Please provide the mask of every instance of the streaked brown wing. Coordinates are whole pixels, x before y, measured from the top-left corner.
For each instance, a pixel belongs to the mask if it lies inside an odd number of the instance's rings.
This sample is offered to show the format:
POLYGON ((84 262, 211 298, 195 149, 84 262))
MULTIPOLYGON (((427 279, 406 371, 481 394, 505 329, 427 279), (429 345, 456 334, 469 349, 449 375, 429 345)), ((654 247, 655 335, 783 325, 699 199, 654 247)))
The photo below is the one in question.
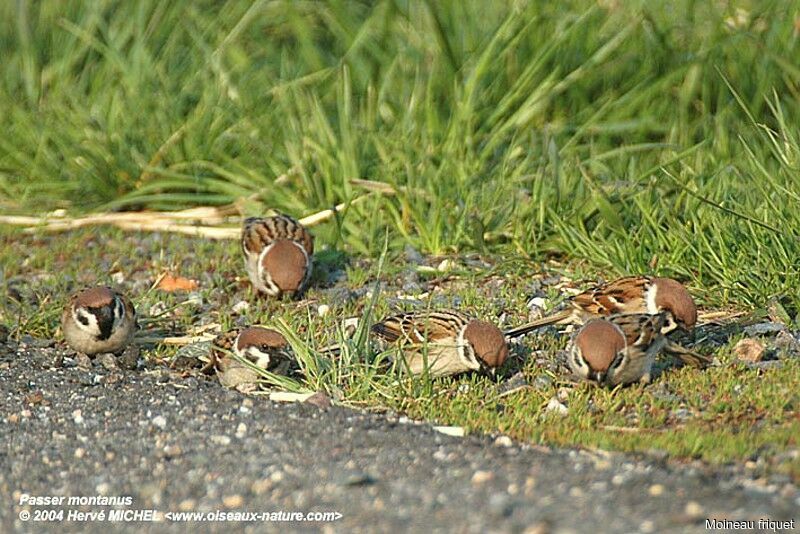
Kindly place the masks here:
POLYGON ((608 320, 620 327, 626 338, 626 342, 628 346, 638 345, 644 347, 649 346, 660 334, 660 330, 664 323, 665 317, 661 314, 652 315, 636 313, 634 314, 619 314, 610 316, 608 320))
POLYGON ((274 241, 280 239, 286 239, 300 243, 309 255, 313 255, 313 236, 295 219, 286 215, 279 215, 268 218, 249 218, 244 221, 242 233, 242 247, 245 253, 258 253, 274 241))
POLYGON ((432 311, 430 312, 412 312, 394 315, 372 326, 372 332, 378 335, 387 341, 408 344, 434 343, 439 340, 451 338, 469 321, 468 317, 460 313, 452 311, 432 311))
POLYGON ((598 316, 622 313, 642 313, 646 311, 646 303, 644 297, 650 279, 646 277, 637 276, 620 278, 577 295, 572 299, 573 305, 598 316))

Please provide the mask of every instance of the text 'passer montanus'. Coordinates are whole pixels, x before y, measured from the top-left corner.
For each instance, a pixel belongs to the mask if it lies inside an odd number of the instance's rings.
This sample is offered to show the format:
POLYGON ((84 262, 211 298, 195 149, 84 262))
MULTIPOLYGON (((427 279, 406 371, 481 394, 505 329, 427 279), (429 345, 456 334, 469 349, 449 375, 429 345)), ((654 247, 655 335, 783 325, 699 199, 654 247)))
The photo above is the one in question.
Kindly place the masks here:
POLYGON ((76 351, 89 355, 104 353, 119 353, 128 346, 137 328, 136 315, 133 304, 127 297, 107 287, 95 287, 78 293, 72 296, 64 308, 61 318, 62 331, 67 344, 76 351))
POLYGON ((257 290, 272 296, 280 296, 284 294, 294 295, 302 291, 308 281, 312 271, 313 237, 297 220, 285 215, 264 218, 249 218, 244 221, 242 233, 242 248, 244 253, 247 272, 253 285, 257 290))
POLYGON ((590 319, 625 313, 656 314, 663 311, 670 312, 668 323, 664 325, 663 334, 679 327, 688 330, 694 327, 697 320, 697 308, 690 294, 681 283, 669 278, 637 276, 623 278, 603 284, 574 296, 564 310, 505 332, 508 337, 518 337, 543 326, 555 324, 583 324, 590 319))
POLYGON ((625 314, 613 315, 607 318, 591 320, 582 327, 573 338, 568 349, 567 361, 571 371, 581 378, 591 380, 603 385, 614 385, 638 382, 650 382, 652 366, 658 354, 663 351, 676 355, 686 363, 700 368, 709 363, 705 356, 697 354, 669 341, 663 332, 672 319, 669 311, 656 314, 625 314))
POLYGON ((231 356, 230 352, 256 367, 278 374, 286 374, 289 370, 294 359, 291 349, 284 336, 275 330, 259 327, 249 327, 239 331, 231 331, 217 337, 214 341, 212 347, 212 362, 222 386, 236 389, 243 392, 255 391, 260 380, 259 372, 245 363, 231 356))
POLYGON ((422 374, 427 366, 430 376, 435 377, 451 375, 472 370, 477 370, 483 367, 494 368, 501 366, 508 356, 508 347, 502 332, 494 324, 474 319, 455 310, 404 313, 389 317, 371 327, 372 334, 381 342, 394 344, 398 346, 411 373, 415 375, 422 374))

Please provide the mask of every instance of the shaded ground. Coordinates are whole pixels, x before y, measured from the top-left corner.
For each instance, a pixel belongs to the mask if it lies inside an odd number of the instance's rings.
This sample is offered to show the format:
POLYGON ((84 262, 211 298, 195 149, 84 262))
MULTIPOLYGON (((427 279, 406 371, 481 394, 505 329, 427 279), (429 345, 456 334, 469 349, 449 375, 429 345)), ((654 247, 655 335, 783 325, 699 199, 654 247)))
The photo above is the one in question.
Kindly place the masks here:
MULTIPOLYGON (((800 494, 787 477, 778 475, 754 480, 743 471, 707 468, 702 464, 676 465, 659 459, 571 450, 557 450, 514 444, 505 438, 448 436, 396 416, 364 413, 336 407, 325 410, 309 404, 282 405, 224 390, 213 380, 180 377, 160 367, 129 371, 97 363, 84 369, 59 349, 10 344, 0 350, 0 444, 0 493, 13 501, 0 508, 4 530, 39 531, 43 524, 18 521, 19 512, 39 508, 18 506, 20 495, 131 495, 134 508, 151 508, 161 511, 336 511, 343 517, 332 523, 291 524, 292 528, 315 530, 325 526, 341 531, 353 529, 387 531, 402 529, 426 530, 562 532, 601 531, 704 531, 707 516, 722 519, 800 519, 800 494)), ((109 523, 51 523, 77 531, 107 531, 109 523)), ((286 523, 255 523, 247 525, 250 530, 286 530, 286 523)), ((164 522, 156 525, 156 531, 183 531, 189 524, 164 522)), ((242 524, 216 523, 208 528, 219 530, 242 524)), ((140 531, 141 524, 129 524, 129 531, 140 531)))

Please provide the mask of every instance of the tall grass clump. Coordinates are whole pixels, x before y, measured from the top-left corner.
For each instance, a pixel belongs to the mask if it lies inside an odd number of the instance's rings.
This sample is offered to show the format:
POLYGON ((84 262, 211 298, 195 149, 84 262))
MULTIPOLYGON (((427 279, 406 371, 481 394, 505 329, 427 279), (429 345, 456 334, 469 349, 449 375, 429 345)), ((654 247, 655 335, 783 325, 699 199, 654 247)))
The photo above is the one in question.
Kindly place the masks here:
POLYGON ((407 242, 431 254, 468 250, 583 259, 612 272, 657 271, 689 279, 707 292, 709 302, 760 303, 773 294, 797 293, 800 223, 799 56, 800 2, 650 2, 617 0, 554 2, 438 2, 418 0, 299 2, 292 1, 218 2, 172 1, 37 2, 22 0, 0 4, 0 44, 5 52, 0 81, 0 210, 13 211, 175 208, 199 204, 219 204, 250 196, 254 213, 270 208, 300 214, 365 195, 364 180, 388 184, 394 192, 353 206, 335 223, 316 229, 320 239, 362 254, 378 254, 387 227, 392 250, 407 242))

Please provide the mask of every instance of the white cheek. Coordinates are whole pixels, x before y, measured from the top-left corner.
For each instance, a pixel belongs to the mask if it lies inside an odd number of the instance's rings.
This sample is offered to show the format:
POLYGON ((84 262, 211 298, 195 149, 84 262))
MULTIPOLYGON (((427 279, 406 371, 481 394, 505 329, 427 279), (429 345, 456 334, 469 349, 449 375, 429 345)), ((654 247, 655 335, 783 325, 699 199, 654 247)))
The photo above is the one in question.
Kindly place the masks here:
POLYGON ((270 355, 254 347, 250 347, 242 351, 237 351, 238 354, 260 368, 267 369, 271 361, 270 355))
POLYGON ((647 309, 648 314, 656 314, 660 311, 656 303, 657 286, 654 284, 652 284, 646 293, 645 297, 647 309))
POLYGON ((568 352, 568 362, 570 367, 574 373, 581 377, 585 378, 589 376, 590 370, 584 359, 580 357, 579 353, 577 349, 574 349, 568 352))
POLYGON ((73 317, 78 328, 89 333, 94 336, 99 335, 100 332, 97 324, 97 320, 95 316, 81 308, 73 311, 73 317))

